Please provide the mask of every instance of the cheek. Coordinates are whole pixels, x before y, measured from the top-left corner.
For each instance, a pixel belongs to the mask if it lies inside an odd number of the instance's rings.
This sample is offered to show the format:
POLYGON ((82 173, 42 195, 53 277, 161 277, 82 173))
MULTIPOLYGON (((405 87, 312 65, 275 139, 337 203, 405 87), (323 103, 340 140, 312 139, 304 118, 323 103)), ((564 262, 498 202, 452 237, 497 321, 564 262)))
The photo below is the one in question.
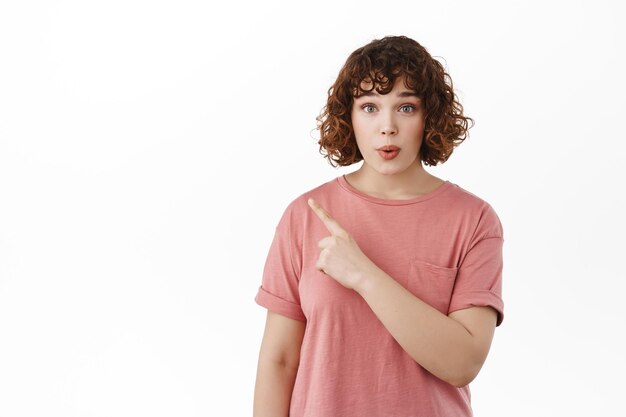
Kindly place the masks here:
POLYGON ((364 131, 366 128, 366 124, 364 120, 357 115, 355 115, 351 118, 353 130, 356 132, 364 131))
POLYGON ((425 126, 423 121, 412 121, 407 127, 408 130, 415 134, 419 134, 423 132, 425 126))

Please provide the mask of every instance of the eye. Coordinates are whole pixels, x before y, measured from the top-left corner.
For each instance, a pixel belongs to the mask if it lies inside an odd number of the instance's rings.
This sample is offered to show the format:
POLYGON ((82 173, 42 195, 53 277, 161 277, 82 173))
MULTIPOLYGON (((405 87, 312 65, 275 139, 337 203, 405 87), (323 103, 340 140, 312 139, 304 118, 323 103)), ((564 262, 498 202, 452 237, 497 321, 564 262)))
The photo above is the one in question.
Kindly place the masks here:
POLYGON ((366 113, 370 113, 372 112, 365 110, 368 108, 374 108, 374 106, 370 104, 366 104, 362 106, 362 110, 363 108, 366 113))
MULTIPOLYGON (((408 108, 412 110, 415 110, 415 106, 411 105, 404 105, 400 107, 402 108, 400 109, 404 108, 408 108)), ((409 113, 409 111, 402 111, 405 113, 409 113)))

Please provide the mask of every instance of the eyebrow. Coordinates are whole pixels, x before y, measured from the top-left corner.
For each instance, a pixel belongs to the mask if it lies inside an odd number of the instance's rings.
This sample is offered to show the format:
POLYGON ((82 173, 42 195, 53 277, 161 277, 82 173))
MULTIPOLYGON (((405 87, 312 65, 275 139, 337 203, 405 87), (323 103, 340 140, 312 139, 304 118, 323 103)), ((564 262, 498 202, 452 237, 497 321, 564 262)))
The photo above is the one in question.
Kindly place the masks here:
MULTIPOLYGON (((421 99, 417 94, 417 93, 410 91, 403 91, 399 93, 398 92, 397 97, 417 97, 420 101, 421 99)), ((361 97, 365 97, 380 96, 380 94, 370 91, 362 94, 359 98, 361 97)))

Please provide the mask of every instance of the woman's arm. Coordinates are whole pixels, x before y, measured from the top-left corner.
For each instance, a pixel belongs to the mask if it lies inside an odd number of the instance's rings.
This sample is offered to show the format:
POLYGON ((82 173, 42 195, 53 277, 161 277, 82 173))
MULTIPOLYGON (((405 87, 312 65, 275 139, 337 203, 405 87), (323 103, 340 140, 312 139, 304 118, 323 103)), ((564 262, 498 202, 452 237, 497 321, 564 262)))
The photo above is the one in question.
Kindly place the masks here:
POLYGON ((486 358, 495 330, 497 312, 490 307, 474 307, 456 311, 447 316, 414 295, 378 267, 364 273, 359 286, 355 289, 364 299, 382 323, 408 354, 420 365, 439 378, 455 386, 460 387, 467 385, 476 377, 486 358))
POLYGON ((295 368, 266 361, 259 361, 254 396, 253 417, 288 417, 293 388, 297 372, 297 368, 295 368))
POLYGON ((301 345, 306 325, 304 322, 289 318, 268 310, 264 335, 260 350, 254 396, 253 417, 288 417, 292 393, 298 369, 301 345))

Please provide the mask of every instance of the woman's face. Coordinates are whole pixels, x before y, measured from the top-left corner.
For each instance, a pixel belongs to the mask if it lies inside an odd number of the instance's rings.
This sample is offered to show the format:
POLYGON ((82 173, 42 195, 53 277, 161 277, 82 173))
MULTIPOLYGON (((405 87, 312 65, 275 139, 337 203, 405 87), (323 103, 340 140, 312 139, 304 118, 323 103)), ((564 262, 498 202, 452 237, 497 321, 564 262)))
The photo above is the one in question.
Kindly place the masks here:
MULTIPOLYGON (((392 91, 384 95, 378 94, 375 89, 369 93, 354 100, 351 111, 351 118, 357 144, 366 164, 371 168, 383 174, 394 174, 399 173, 416 164, 421 166, 421 160, 417 157, 422 141, 425 123, 421 100, 411 91, 404 86, 404 77, 399 77, 395 81, 392 91), (387 145, 395 146, 400 149, 393 158, 393 154, 386 154, 378 149, 387 145)), ((371 84, 363 83, 362 88, 370 88, 371 84)))

